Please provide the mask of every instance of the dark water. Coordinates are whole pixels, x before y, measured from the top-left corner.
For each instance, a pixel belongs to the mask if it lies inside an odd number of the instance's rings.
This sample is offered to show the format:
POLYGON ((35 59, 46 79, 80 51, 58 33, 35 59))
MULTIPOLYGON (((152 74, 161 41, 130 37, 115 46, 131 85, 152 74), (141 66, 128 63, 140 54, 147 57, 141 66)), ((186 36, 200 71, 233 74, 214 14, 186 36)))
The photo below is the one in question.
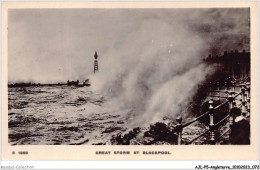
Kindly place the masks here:
POLYGON ((114 113, 108 112, 109 108, 105 108, 104 104, 107 100, 107 96, 94 93, 90 91, 88 87, 80 87, 80 88, 64 86, 40 86, 42 87, 9 88, 8 97, 8 109, 9 143, 13 145, 42 144, 40 145, 67 144, 89 144, 108 143, 112 134, 124 130, 124 117, 120 116, 120 113, 112 112, 114 113))
MULTIPOLYGON (((131 116, 131 110, 113 110, 109 104, 110 98, 106 95, 92 92, 89 87, 73 87, 65 86, 49 86, 8 88, 8 117, 9 143, 12 145, 81 145, 85 144, 89 145, 134 144, 132 145, 147 144, 176 144, 176 136, 162 135, 167 134, 171 134, 170 131, 175 126, 168 119, 163 122, 168 125, 163 129, 163 133, 155 134, 148 136, 149 126, 143 127, 128 128, 128 122, 133 121, 135 117, 131 116), (171 137, 170 141, 164 140, 171 137)), ((196 123, 184 129, 183 130, 183 140, 189 141, 209 128, 202 124, 196 123)), ((202 144, 206 139, 205 137, 198 140, 197 144, 202 144)))

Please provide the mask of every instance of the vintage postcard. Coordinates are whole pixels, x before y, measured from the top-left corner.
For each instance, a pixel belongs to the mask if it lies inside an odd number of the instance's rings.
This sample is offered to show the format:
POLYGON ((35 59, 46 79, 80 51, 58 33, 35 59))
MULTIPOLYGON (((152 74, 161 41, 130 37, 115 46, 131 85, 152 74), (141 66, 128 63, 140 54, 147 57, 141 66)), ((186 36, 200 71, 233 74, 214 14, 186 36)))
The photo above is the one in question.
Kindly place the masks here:
POLYGON ((2 154, 4 160, 258 160, 258 154, 258 74, 258 46, 257 41, 258 33, 257 2, 99 2, 2 2, 2 123, 2 154))

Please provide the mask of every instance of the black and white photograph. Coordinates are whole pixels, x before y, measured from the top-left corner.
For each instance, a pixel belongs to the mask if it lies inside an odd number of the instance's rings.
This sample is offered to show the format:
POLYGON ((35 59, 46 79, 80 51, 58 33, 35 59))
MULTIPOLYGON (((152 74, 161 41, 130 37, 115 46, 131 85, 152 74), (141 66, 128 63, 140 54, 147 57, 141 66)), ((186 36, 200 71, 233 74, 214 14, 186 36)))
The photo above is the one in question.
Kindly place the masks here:
POLYGON ((250 91, 251 85, 250 8, 60 8, 21 8, 19 9, 8 9, 8 26, 7 30, 8 54, 8 144, 12 146, 17 145, 251 145, 250 103, 251 95, 250 91))

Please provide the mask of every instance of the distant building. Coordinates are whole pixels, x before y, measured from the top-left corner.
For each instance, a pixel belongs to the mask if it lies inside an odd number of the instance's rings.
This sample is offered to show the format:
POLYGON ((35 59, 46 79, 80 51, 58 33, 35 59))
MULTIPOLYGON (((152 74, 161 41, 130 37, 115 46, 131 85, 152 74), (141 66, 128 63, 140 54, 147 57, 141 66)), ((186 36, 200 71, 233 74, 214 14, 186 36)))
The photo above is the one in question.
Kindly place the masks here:
POLYGON ((67 84, 69 86, 77 86, 79 84, 79 80, 75 81, 69 81, 68 79, 67 84))
POLYGON ((208 57, 204 59, 205 62, 209 64, 215 64, 222 72, 226 77, 230 77, 233 79, 237 79, 246 80, 250 79, 250 52, 246 52, 244 49, 241 53, 237 50, 234 51, 236 52, 232 51, 229 54, 226 50, 222 56, 217 56, 219 55, 213 56, 209 55, 208 57))

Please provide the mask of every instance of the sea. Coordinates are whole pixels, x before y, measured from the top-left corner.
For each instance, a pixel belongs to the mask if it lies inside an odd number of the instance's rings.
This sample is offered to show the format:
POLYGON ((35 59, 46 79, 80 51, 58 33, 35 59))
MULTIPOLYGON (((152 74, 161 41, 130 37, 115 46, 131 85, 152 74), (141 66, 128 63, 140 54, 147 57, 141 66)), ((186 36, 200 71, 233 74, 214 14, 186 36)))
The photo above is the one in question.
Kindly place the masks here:
MULTIPOLYGON (((168 136, 177 123, 170 120, 165 119, 153 126, 148 126, 129 128, 128 123, 136 118, 131 113, 134 111, 130 109, 120 110, 111 109, 107 103, 112 99, 107 95, 94 92, 88 87, 79 87, 63 85, 55 86, 41 86, 19 87, 8 87, 8 140, 10 145, 147 145, 151 144, 158 145, 171 145, 177 143, 163 139, 174 138, 177 136, 168 136), (165 132, 166 138, 162 136, 165 132), (158 130, 159 134, 156 134, 158 130)), ((195 123, 183 130, 183 139, 190 140, 208 129, 208 126, 199 123, 195 123)), ((206 141, 206 137, 200 139, 197 144, 201 144, 206 141)))

